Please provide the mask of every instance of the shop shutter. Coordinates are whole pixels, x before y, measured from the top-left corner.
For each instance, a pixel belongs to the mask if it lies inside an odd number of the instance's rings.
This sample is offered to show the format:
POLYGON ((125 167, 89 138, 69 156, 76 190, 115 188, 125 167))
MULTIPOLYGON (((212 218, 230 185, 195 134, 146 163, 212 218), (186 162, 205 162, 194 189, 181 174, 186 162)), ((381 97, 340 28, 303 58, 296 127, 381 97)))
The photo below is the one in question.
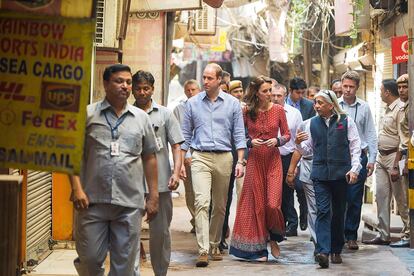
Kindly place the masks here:
POLYGON ((26 234, 26 259, 29 266, 35 265, 43 257, 49 252, 49 242, 51 238, 52 216, 52 176, 50 172, 41 172, 28 170, 27 185, 26 234))

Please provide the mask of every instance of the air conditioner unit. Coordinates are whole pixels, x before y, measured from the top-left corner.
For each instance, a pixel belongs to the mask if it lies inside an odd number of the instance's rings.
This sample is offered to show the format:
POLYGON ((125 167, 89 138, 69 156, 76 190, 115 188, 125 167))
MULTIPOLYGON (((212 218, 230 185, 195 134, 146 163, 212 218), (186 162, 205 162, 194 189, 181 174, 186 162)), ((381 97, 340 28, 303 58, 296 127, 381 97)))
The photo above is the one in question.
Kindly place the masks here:
POLYGON ((216 35, 217 15, 217 10, 203 3, 202 8, 203 9, 192 11, 192 19, 188 22, 190 22, 190 35, 216 35))
POLYGON ((122 19, 123 15, 123 7, 125 0, 96 0, 96 25, 95 46, 99 48, 119 48, 119 40, 122 35, 121 24, 122 19))

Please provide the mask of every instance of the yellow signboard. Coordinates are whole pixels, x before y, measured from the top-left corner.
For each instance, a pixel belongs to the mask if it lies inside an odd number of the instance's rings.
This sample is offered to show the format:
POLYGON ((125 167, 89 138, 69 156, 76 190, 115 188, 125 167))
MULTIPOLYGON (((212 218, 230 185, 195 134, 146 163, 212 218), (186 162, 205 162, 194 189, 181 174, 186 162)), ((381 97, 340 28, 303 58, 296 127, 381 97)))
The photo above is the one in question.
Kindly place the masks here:
POLYGON ((2 11, 0 17, 0 167, 18 168, 75 173, 80 173, 86 120, 86 107, 89 96, 92 48, 95 23, 90 19, 72 19, 12 13, 2 11))
POLYGON ((92 13, 93 1, 91 0, 39 0, 35 1, 15 0, 0 0, 0 8, 5 10, 48 15, 80 18, 91 17, 92 13))

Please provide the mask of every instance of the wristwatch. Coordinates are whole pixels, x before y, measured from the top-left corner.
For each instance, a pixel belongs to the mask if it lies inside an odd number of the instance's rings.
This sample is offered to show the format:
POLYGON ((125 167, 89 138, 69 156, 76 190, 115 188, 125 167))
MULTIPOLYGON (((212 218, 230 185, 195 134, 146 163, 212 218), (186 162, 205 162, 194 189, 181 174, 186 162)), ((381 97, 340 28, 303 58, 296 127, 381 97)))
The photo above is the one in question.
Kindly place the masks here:
POLYGON ((246 166, 246 162, 247 163, 244 159, 243 161, 237 161, 237 164, 241 164, 242 166, 246 166))

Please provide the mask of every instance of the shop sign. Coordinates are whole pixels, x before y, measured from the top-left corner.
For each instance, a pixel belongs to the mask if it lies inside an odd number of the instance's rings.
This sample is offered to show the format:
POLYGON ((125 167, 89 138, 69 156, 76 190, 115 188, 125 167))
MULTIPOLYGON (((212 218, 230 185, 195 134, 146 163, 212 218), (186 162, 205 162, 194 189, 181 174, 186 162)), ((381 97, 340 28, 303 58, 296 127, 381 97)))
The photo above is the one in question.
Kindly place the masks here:
POLYGON ((90 0, 38 0, 34 1, 20 0, 0 0, 0 8, 5 10, 23 12, 35 14, 42 14, 54 16, 58 16, 80 18, 88 18, 92 17, 92 9, 94 1, 90 0))
POLYGON ((85 131, 86 115, 86 108, 90 92, 90 82, 92 49, 95 24, 92 19, 75 19, 51 17, 1 11, 0 16, 0 161, 0 167, 28 169, 74 173, 80 173, 85 131))
POLYGON ((395 37, 391 38, 392 48, 392 64, 396 64, 404 62, 408 62, 408 37, 406 36, 398 36, 400 37, 395 37))

